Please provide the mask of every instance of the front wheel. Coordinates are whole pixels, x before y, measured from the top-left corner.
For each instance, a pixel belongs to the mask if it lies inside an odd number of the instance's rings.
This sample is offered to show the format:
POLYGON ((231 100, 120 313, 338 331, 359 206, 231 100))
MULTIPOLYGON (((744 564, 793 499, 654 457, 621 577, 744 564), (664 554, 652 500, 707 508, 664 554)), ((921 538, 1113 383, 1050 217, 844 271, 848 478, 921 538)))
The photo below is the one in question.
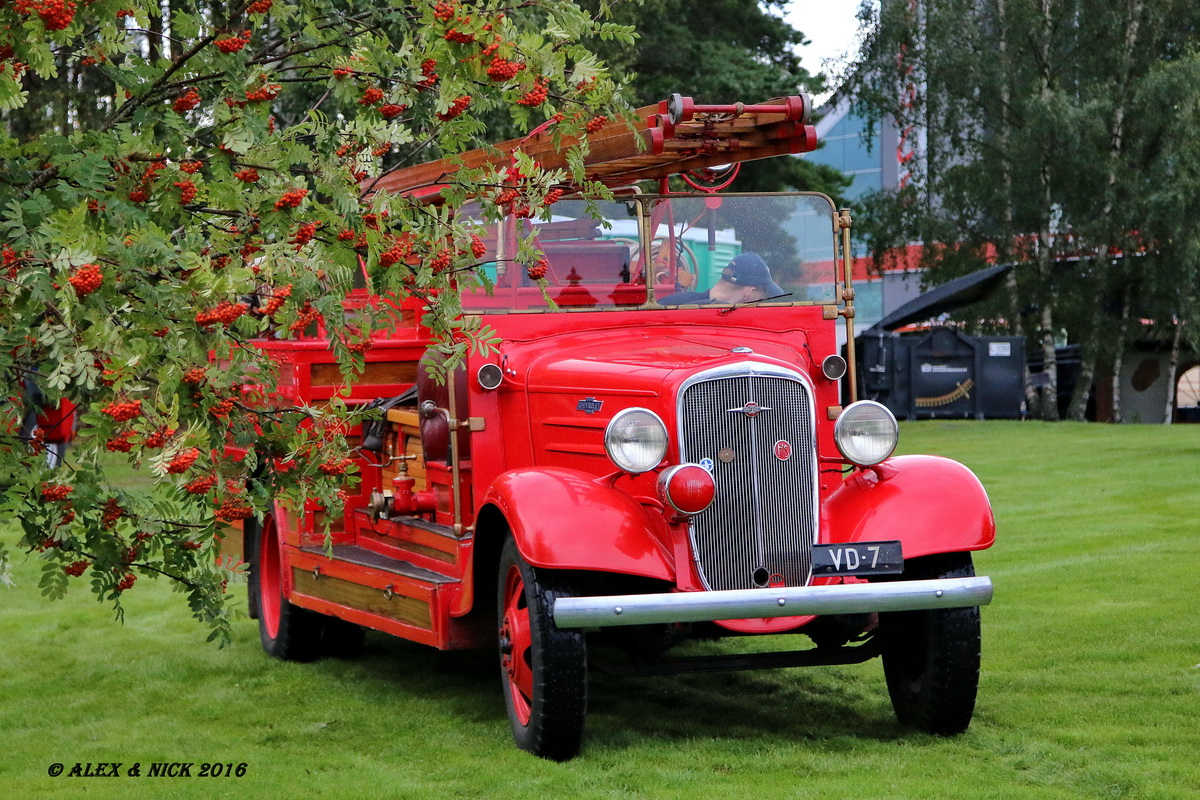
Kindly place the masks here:
POLYGON ((501 672, 505 701, 514 739, 518 747, 543 758, 558 761, 568 760, 578 753, 581 744, 587 701, 586 643, 583 633, 557 629, 551 614, 554 597, 574 596, 568 582, 558 575, 532 567, 521 557, 513 540, 509 538, 502 551, 498 579, 498 632, 501 672))
MULTIPOLYGON (((898 720, 933 734, 947 736, 959 734, 967 729, 973 716, 980 670, 981 640, 979 607, 890 612, 880 615, 880 633, 884 636, 883 663, 889 694, 898 720)), ((915 559, 906 565, 904 578, 918 580, 975 576, 971 558, 968 553, 951 553, 915 559)))
POLYGON ((318 658, 323 625, 322 615, 293 605, 284 596, 284 565, 281 545, 273 517, 267 516, 261 525, 254 567, 257 578, 257 590, 260 636, 264 650, 273 657, 290 661, 310 661, 318 658))

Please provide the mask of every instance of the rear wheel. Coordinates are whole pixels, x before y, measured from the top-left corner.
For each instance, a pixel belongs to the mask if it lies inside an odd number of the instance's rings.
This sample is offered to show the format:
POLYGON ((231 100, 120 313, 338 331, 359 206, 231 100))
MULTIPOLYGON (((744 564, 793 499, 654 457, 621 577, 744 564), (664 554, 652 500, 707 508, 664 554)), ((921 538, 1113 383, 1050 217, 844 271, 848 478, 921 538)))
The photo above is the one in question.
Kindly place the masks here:
POLYGON ((557 629, 551 615, 554 597, 574 596, 568 583, 560 576, 531 567, 520 555, 511 537, 502 550, 498 580, 498 632, 502 681, 506 706, 515 742, 520 748, 544 758, 561 761, 574 757, 579 752, 586 713, 587 691, 586 645, 583 633, 557 629))
MULTIPOLYGON (((967 730, 973 715, 979 678, 981 641, 979 607, 886 613, 880 615, 881 634, 885 637, 883 663, 889 694, 897 717, 901 723, 915 726, 935 735, 955 735, 967 730)), ((916 559, 906 564, 904 578, 913 580, 970 577, 975 573, 968 553, 951 553, 916 559)))
POLYGON ((256 567, 260 636, 264 650, 273 657, 290 661, 311 661, 318 657, 324 618, 317 613, 292 605, 284 596, 284 577, 281 545, 273 517, 267 516, 262 523, 258 540, 256 567))

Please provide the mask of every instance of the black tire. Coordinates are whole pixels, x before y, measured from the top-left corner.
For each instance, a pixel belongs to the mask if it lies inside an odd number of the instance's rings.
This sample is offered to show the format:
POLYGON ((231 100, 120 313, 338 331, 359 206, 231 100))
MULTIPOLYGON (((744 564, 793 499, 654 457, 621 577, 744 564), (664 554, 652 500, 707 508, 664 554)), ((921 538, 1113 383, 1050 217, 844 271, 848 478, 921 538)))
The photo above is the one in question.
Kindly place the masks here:
POLYGON ((247 613, 250 619, 259 619, 259 591, 257 556, 261 527, 256 519, 248 518, 243 521, 243 558, 247 565, 247 613))
MULTIPOLYGON (((967 729, 973 716, 979 679, 981 652, 980 616, 978 607, 888 613, 880 615, 880 630, 884 637, 883 664, 890 698, 898 720, 936 735, 948 736, 960 734, 967 729)), ((904 580, 971 577, 975 574, 969 553, 951 553, 915 559, 905 564, 904 580)))
POLYGON ((587 658, 585 637, 581 632, 557 629, 550 614, 554 598, 575 595, 561 575, 533 568, 521 557, 513 540, 509 538, 502 551, 498 577, 498 624, 501 676, 506 706, 514 739, 518 747, 540 757, 556 761, 565 761, 575 756, 580 750, 587 705, 587 658))
POLYGON ((314 660, 319 656, 324 617, 314 612, 292 605, 283 595, 284 580, 282 551, 274 520, 270 515, 264 519, 258 539, 257 558, 257 587, 260 636, 263 648, 270 655, 281 660, 302 662, 314 660))

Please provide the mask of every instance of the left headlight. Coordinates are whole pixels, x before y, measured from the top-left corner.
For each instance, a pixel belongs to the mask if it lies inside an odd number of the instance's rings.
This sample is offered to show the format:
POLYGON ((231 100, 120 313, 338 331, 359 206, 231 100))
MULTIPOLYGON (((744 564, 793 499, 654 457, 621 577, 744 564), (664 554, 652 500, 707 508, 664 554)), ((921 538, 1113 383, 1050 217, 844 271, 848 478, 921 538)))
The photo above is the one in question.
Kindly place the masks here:
POLYGON ((851 404, 844 409, 836 421, 834 434, 836 443, 843 456, 850 462, 860 466, 872 466, 881 462, 890 456, 898 443, 898 425, 896 419, 886 407, 874 401, 862 400, 851 404))
POLYGON ((655 413, 643 408, 630 408, 618 412, 608 424, 604 437, 606 452, 615 465, 626 472, 637 474, 649 471, 658 465, 665 456, 667 447, 667 433, 665 425, 655 413))

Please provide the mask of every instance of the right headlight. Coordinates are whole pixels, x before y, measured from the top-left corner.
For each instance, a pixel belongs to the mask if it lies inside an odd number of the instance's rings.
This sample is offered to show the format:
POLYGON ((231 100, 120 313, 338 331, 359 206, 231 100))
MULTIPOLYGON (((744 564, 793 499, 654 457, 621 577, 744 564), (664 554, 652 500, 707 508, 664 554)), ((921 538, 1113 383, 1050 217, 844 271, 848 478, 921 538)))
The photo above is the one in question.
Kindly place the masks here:
POLYGON ((844 457, 850 462, 860 466, 872 466, 881 462, 891 455, 898 443, 898 424, 892 413, 884 406, 874 401, 862 400, 851 404, 843 410, 836 421, 834 433, 837 446, 844 457))
POLYGON ((630 408, 618 412, 608 424, 604 437, 606 452, 615 465, 626 472, 637 474, 649 471, 658 465, 666 454, 667 444, 667 430, 661 419, 651 411, 643 408, 630 408))

